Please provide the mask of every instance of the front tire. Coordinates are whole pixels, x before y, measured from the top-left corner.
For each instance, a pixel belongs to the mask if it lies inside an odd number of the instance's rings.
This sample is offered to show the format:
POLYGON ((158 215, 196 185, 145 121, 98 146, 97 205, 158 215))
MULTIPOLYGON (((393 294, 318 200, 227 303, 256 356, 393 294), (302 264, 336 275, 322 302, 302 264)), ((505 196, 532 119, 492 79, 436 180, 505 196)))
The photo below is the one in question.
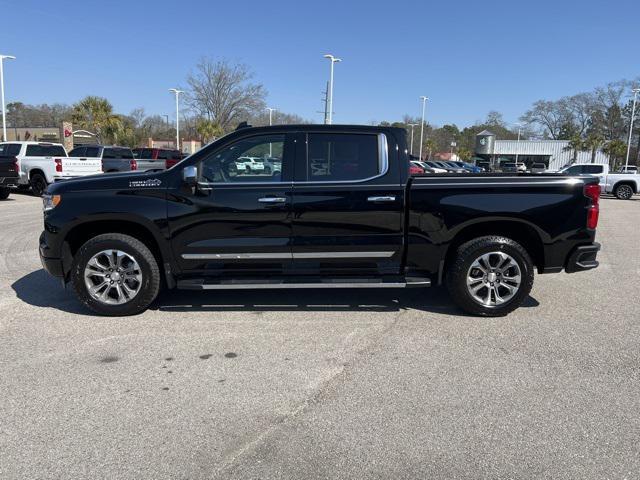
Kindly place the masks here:
POLYGON ((0 200, 5 200, 9 197, 10 193, 10 189, 7 187, 0 187, 0 200))
POLYGON ((534 278, 534 265, 526 250, 518 243, 505 237, 497 236, 487 236, 474 239, 463 244, 457 249, 455 258, 450 264, 446 274, 446 285, 453 300, 463 311, 476 315, 496 317, 506 315, 520 306, 530 293, 534 278))
POLYGON ((109 233, 96 236, 89 240, 79 249, 74 258, 71 273, 71 282, 78 299, 91 310, 101 315, 112 316, 125 316, 137 314, 147 309, 157 296, 160 288, 160 273, 156 259, 150 250, 140 241, 130 236, 116 233, 109 233))
POLYGON ((614 195, 619 199, 624 200, 630 200, 633 195, 634 194, 633 189, 630 185, 627 184, 617 185, 614 191, 614 195))
POLYGON ((48 184, 45 177, 39 173, 34 173, 30 179, 30 184, 32 192, 37 196, 42 197, 45 192, 47 188, 48 184))

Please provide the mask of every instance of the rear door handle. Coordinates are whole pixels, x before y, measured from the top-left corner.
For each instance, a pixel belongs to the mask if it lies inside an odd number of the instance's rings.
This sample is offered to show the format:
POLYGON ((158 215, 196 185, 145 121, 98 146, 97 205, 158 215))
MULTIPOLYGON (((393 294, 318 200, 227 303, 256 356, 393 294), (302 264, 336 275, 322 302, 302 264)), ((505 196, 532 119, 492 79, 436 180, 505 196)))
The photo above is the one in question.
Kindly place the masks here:
POLYGON ((395 202, 396 198, 395 196, 372 196, 367 198, 369 202, 380 203, 384 203, 395 202))
POLYGON ((288 200, 284 197, 263 197, 258 199, 258 202, 260 203, 275 204, 284 203, 288 200))

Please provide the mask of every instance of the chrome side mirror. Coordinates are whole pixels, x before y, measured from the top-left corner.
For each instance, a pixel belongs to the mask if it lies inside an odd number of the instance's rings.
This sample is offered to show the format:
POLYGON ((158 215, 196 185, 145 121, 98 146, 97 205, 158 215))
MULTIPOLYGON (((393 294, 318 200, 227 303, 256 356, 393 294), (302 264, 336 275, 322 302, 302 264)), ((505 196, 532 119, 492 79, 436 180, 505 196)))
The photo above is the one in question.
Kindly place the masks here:
POLYGON ((184 183, 190 186, 197 186, 197 178, 198 174, 196 166, 186 166, 182 171, 182 175, 184 183))

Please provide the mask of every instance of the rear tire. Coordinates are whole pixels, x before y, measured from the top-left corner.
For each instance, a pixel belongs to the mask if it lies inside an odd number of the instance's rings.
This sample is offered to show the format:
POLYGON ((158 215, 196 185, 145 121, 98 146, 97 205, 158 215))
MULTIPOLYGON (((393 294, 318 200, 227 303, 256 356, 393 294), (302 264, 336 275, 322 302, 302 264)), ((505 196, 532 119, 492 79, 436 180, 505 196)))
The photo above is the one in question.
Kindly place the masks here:
POLYGON ((624 200, 628 200, 632 198, 633 194, 634 194, 633 189, 630 185, 626 184, 622 184, 615 187, 614 194, 618 199, 624 200))
POLYGON ((39 173, 34 173, 30 179, 30 183, 31 189, 34 194, 35 195, 40 197, 43 196, 46 191, 48 184, 45 177, 39 173))
POLYGON ((534 265, 526 250, 517 242, 501 236, 484 236, 467 242, 458 247, 454 260, 450 263, 445 279, 451 298, 464 311, 475 315, 496 317, 506 315, 520 306, 530 293, 534 278, 534 265))
POLYGON ((82 245, 74 257, 71 273, 71 282, 78 299, 91 310, 101 315, 110 316, 125 316, 137 314, 147 309, 157 296, 160 288, 160 273, 156 259, 150 250, 140 241, 130 236, 116 233, 108 233, 94 237, 82 245), (134 271, 129 282, 127 271, 134 271), (113 257, 109 258, 113 252, 117 252, 113 257), (89 291, 93 286, 94 292, 89 291), (98 288, 101 284, 105 287, 98 288))
POLYGON ((0 200, 5 200, 9 197, 10 193, 10 189, 7 187, 0 187, 0 200))

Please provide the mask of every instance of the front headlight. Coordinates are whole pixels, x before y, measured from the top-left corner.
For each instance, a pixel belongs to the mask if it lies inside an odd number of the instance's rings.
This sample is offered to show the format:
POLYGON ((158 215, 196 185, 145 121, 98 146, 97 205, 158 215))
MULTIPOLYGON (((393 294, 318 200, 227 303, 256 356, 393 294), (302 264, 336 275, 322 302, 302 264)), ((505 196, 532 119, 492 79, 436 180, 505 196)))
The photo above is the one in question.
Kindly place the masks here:
POLYGON ((61 195, 54 195, 46 194, 42 196, 43 202, 43 208, 44 212, 50 211, 51 210, 55 208, 61 201, 61 195))

